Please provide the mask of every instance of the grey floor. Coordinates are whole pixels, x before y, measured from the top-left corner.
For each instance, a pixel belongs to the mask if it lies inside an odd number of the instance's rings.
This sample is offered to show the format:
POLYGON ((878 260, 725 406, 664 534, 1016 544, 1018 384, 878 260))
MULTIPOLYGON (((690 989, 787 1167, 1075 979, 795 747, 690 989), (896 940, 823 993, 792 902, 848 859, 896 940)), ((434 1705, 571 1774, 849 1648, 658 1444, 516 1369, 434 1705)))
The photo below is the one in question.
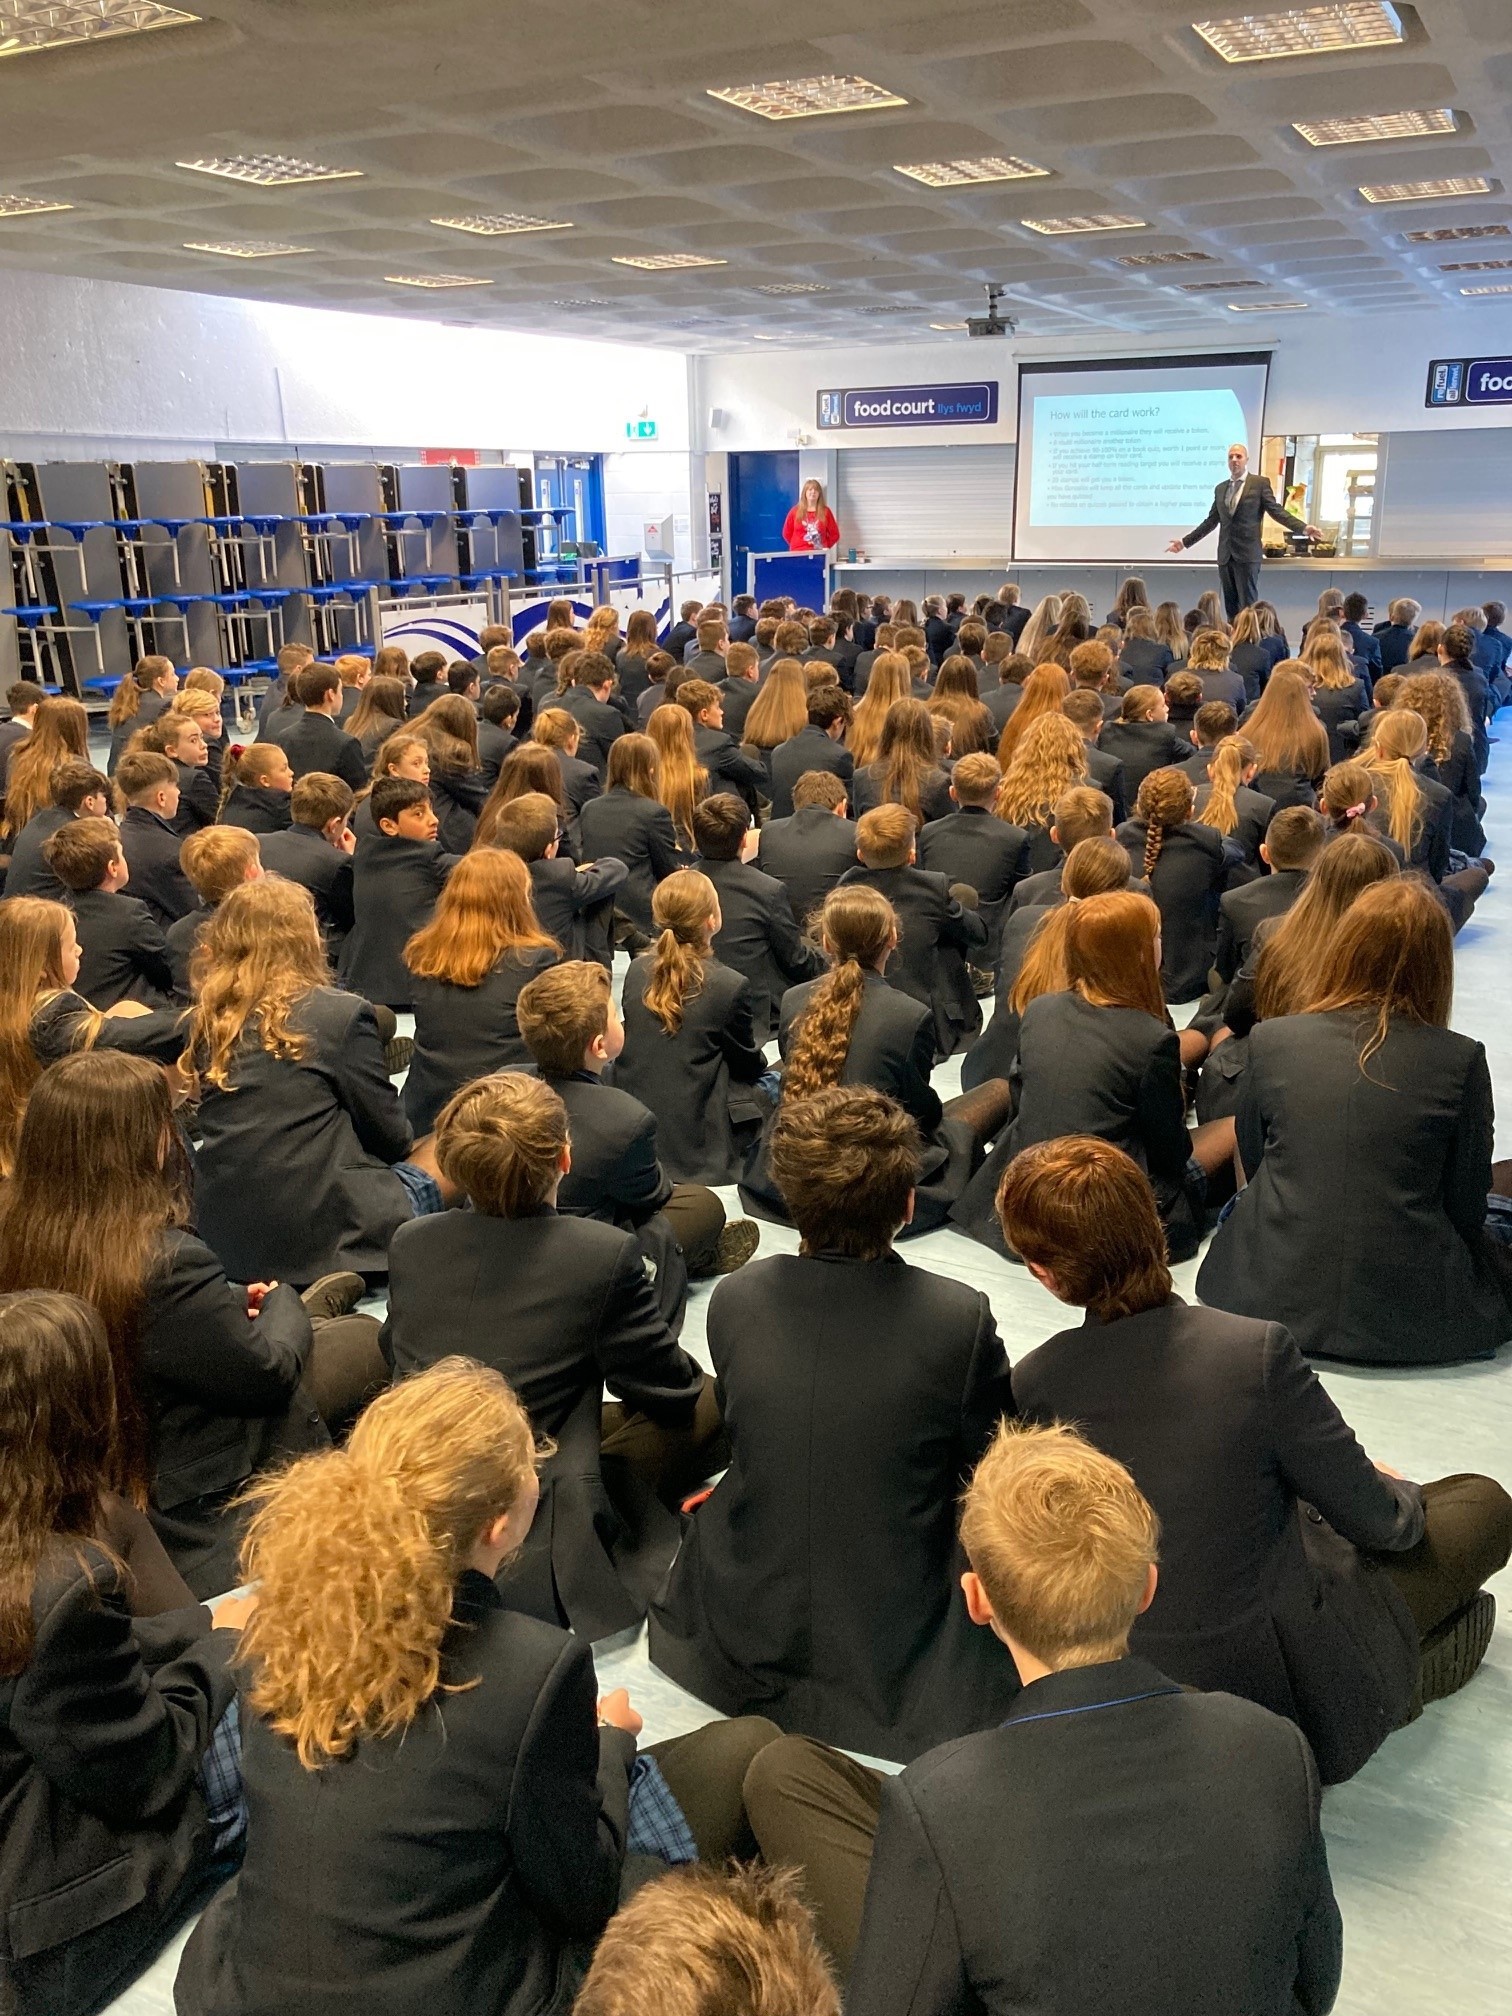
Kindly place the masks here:
MULTIPOLYGON (((1504 1620, 1479 1675, 1459 1697, 1431 1708, 1411 1727, 1393 1736, 1356 1780, 1325 1795, 1324 1828, 1345 1925, 1346 1965, 1338 2009, 1345 2016, 1486 2016, 1509 2007, 1512 1955, 1512 1576, 1497 1579, 1504 1620)), ((1371 1454, 1419 1479, 1473 1469, 1512 1483, 1512 1351, 1503 1351, 1495 1363, 1436 1372, 1329 1369, 1324 1380, 1371 1454)), ((1485 1043, 1500 1104, 1497 1154, 1512 1157, 1512 1024, 1509 1020, 1512 923, 1512 715, 1506 713, 1487 783, 1489 852, 1507 864, 1458 942, 1454 1026, 1485 1043)), ((1064 1324, 1066 1312, 1026 1274, 953 1233, 936 1233, 907 1243, 909 1261, 968 1281, 987 1292, 1011 1358, 1018 1358, 1064 1324)), ((687 1732, 714 1718, 710 1710, 650 1668, 642 1633, 632 1642, 615 1641, 596 1649, 602 1685, 628 1687, 651 1740, 687 1732)), ((166 2016, 178 1945, 112 2007, 115 2016, 166 2016)), ((690 1302, 683 1342, 705 1364, 706 1285, 690 1302)), ((796 1235, 763 1224, 760 1251, 796 1250, 796 1235)), ((958 1063, 935 1074, 942 1096, 958 1089, 958 1063)), ((1177 1269, 1177 1290, 1191 1296, 1196 1260, 1177 1269)))

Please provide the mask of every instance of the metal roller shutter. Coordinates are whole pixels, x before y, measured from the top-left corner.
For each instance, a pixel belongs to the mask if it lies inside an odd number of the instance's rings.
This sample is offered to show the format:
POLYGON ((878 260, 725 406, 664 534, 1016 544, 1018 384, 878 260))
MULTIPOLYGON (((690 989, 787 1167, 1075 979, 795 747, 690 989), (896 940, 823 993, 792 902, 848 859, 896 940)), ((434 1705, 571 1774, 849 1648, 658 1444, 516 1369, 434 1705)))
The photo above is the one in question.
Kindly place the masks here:
POLYGON ((840 450, 838 458, 835 508, 840 527, 842 555, 853 547, 871 559, 903 562, 978 559, 1006 560, 1011 550, 1015 448, 1011 443, 976 447, 922 447, 840 450))
POLYGON ((1509 489, 1512 485, 1512 429, 1488 428, 1433 432, 1395 432, 1384 438, 1385 466, 1380 484, 1378 554, 1382 558, 1404 557, 1416 559, 1504 554, 1508 549, 1509 489))

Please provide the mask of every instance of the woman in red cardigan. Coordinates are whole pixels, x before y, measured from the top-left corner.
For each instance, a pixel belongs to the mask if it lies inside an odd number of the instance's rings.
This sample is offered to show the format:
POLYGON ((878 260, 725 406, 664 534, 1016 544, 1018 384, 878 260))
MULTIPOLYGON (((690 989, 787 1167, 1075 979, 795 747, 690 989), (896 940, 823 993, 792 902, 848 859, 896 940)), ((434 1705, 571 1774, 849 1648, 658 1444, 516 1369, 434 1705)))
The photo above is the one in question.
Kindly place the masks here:
POLYGON ((789 550, 797 552, 818 552, 838 546, 840 535, 837 521, 827 505, 823 486, 816 480, 810 479, 803 484, 798 502, 787 514, 782 535, 789 550))

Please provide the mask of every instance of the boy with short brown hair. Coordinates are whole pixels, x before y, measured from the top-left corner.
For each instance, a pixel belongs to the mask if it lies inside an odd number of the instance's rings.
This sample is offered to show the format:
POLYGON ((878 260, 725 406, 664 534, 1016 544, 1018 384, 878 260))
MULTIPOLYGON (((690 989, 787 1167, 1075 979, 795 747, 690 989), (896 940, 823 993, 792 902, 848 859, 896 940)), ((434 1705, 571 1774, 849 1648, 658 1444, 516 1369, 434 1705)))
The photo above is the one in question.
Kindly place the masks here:
POLYGON ((69 818, 44 844, 43 857, 67 893, 82 957, 75 988, 96 1009, 107 1010, 129 1000, 151 1009, 168 1006, 173 990, 173 973, 163 933, 146 904, 123 893, 130 876, 116 824, 106 817, 69 818))

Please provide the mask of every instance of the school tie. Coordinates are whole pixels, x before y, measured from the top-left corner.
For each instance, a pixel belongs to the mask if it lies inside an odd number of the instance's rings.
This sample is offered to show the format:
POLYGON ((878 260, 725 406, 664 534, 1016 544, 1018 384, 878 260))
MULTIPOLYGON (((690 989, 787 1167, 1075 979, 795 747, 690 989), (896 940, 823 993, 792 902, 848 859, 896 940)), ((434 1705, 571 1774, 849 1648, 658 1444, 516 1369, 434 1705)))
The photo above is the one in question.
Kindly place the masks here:
POLYGON ((1243 488, 1245 479, 1241 477, 1235 479, 1231 482, 1227 506, 1229 514, 1232 515, 1236 508, 1243 488))

